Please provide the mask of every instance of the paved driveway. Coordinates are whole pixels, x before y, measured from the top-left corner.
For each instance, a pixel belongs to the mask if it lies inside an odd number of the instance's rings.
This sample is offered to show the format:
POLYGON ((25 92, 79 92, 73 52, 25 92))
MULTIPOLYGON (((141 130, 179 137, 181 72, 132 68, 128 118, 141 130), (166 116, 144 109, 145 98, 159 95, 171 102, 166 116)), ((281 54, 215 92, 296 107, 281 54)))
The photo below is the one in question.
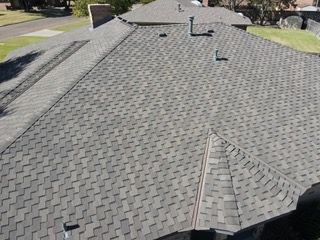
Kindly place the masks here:
POLYGON ((36 31, 61 25, 63 25, 78 21, 79 21, 79 18, 74 16, 63 16, 61 17, 50 17, 42 19, 35 20, 27 22, 15 24, 7 26, 0 27, 0 39, 2 39, 10 37, 17 36, 36 31))

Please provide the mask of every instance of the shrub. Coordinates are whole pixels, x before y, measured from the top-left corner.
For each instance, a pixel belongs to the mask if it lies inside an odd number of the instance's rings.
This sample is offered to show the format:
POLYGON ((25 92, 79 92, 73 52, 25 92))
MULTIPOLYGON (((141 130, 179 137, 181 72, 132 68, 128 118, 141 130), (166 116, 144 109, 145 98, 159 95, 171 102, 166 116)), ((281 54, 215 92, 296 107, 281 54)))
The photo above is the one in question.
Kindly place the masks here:
POLYGON ((139 1, 143 4, 147 4, 155 0, 141 0, 139 1))
POLYGON ((112 8, 112 14, 114 15, 118 15, 128 11, 132 5, 132 1, 130 0, 75 0, 74 6, 73 9, 73 14, 77 16, 87 16, 89 15, 88 10, 88 4, 98 3, 103 4, 111 4, 112 8))

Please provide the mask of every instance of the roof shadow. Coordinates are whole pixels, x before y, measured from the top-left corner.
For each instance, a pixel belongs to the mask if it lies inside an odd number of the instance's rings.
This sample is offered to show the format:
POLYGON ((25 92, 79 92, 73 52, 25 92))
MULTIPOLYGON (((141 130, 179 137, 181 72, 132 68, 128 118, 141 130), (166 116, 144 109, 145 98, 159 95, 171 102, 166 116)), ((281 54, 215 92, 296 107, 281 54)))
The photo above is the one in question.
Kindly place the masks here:
POLYGON ((220 57, 222 58, 219 57, 215 60, 220 61, 228 61, 228 58, 220 57))
POLYGON ((67 16, 71 16, 72 14, 73 13, 69 10, 58 8, 47 8, 43 9, 40 9, 39 11, 43 16, 53 18, 63 17, 67 16))
POLYGON ((71 11, 60 7, 61 8, 51 7, 50 6, 46 8, 34 9, 31 10, 30 13, 40 14, 45 17, 54 18, 56 18, 70 16, 72 15, 72 13, 71 11))
POLYGON ((22 56, 2 62, 0 62, 0 84, 9 80, 17 76, 32 62, 42 54, 42 52, 32 52, 22 56))
POLYGON ((203 36, 210 37, 214 36, 210 33, 207 32, 203 33, 194 33, 190 34, 193 36, 203 36))
POLYGON ((11 109, 10 111, 5 107, 0 105, 0 118, 1 118, 8 115, 13 113, 11 109))
POLYGON ((299 240, 303 239, 308 240, 315 240, 319 239, 320 235, 320 200, 313 202, 305 204, 300 204, 296 210, 289 214, 276 220, 266 223, 261 236, 260 240, 283 240, 287 239, 294 240, 299 240))

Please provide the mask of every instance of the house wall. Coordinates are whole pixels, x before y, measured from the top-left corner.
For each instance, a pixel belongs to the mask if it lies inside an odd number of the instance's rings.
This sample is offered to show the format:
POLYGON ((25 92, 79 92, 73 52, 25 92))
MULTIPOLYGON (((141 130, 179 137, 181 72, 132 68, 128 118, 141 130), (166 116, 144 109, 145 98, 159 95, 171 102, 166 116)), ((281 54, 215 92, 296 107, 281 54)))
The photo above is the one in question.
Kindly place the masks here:
POLYGON ((299 7, 310 6, 312 6, 314 2, 313 0, 296 0, 295 4, 299 7))
POLYGON ((296 10, 296 7, 299 7, 312 6, 314 2, 313 0, 296 0, 293 7, 292 4, 288 9, 288 10, 292 10, 292 11, 296 10))

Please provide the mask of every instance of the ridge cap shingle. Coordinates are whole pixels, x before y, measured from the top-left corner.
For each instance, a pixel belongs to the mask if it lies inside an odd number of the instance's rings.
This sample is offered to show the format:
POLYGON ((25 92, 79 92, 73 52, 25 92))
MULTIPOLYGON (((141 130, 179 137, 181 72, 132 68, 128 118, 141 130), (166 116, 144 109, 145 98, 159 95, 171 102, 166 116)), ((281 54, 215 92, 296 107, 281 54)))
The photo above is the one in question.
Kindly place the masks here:
POLYGON ((194 211, 196 215, 193 220, 193 228, 197 230, 209 229, 213 229, 224 233, 231 234, 241 229, 240 218, 239 212, 237 208, 237 202, 236 195, 234 191, 232 176, 228 159, 224 148, 226 144, 226 141, 210 130, 208 135, 205 154, 201 171, 201 178, 199 186, 199 193, 196 199, 197 201, 196 208, 194 211), (230 208, 227 214, 226 211, 219 211, 221 210, 223 202, 228 202, 230 208), (212 197, 207 194, 208 192, 219 195, 216 202, 209 202, 212 197), (214 209, 211 216, 207 217, 203 216, 207 213, 206 209, 210 207, 214 209), (210 181, 214 179, 217 180, 215 184, 210 181), (214 184, 214 189, 210 188, 214 184), (221 187, 217 186, 220 182, 221 187), (209 225, 207 223, 209 217, 209 225))
POLYGON ((258 157, 259 156, 255 156, 248 151, 243 148, 231 140, 226 137, 219 134, 216 135, 223 139, 227 142, 234 146, 246 155, 253 159, 255 161, 259 163, 259 164, 263 164, 264 166, 280 175, 280 177, 284 178, 285 179, 289 182, 296 186, 297 188, 303 192, 307 190, 308 187, 304 186, 300 183, 294 180, 287 176, 282 172, 278 169, 277 169, 266 162, 258 157))
POLYGON ((198 230, 211 229, 232 235, 238 231, 265 221, 273 217, 272 213, 265 209, 265 205, 260 208, 254 208, 257 213, 249 216, 243 210, 247 205, 247 200, 242 195, 248 193, 244 191, 238 191, 239 185, 241 189, 241 182, 250 180, 251 183, 260 187, 249 189, 252 193, 247 195, 257 196, 262 202, 267 200, 269 204, 282 214, 289 212, 295 209, 299 198, 306 188, 286 176, 281 172, 238 146, 228 139, 215 132, 209 132, 208 135, 205 152, 202 165, 198 191, 195 206, 192 223, 192 228, 198 230), (241 171, 236 172, 239 167, 241 171), (248 174, 245 177, 239 176, 248 174))

